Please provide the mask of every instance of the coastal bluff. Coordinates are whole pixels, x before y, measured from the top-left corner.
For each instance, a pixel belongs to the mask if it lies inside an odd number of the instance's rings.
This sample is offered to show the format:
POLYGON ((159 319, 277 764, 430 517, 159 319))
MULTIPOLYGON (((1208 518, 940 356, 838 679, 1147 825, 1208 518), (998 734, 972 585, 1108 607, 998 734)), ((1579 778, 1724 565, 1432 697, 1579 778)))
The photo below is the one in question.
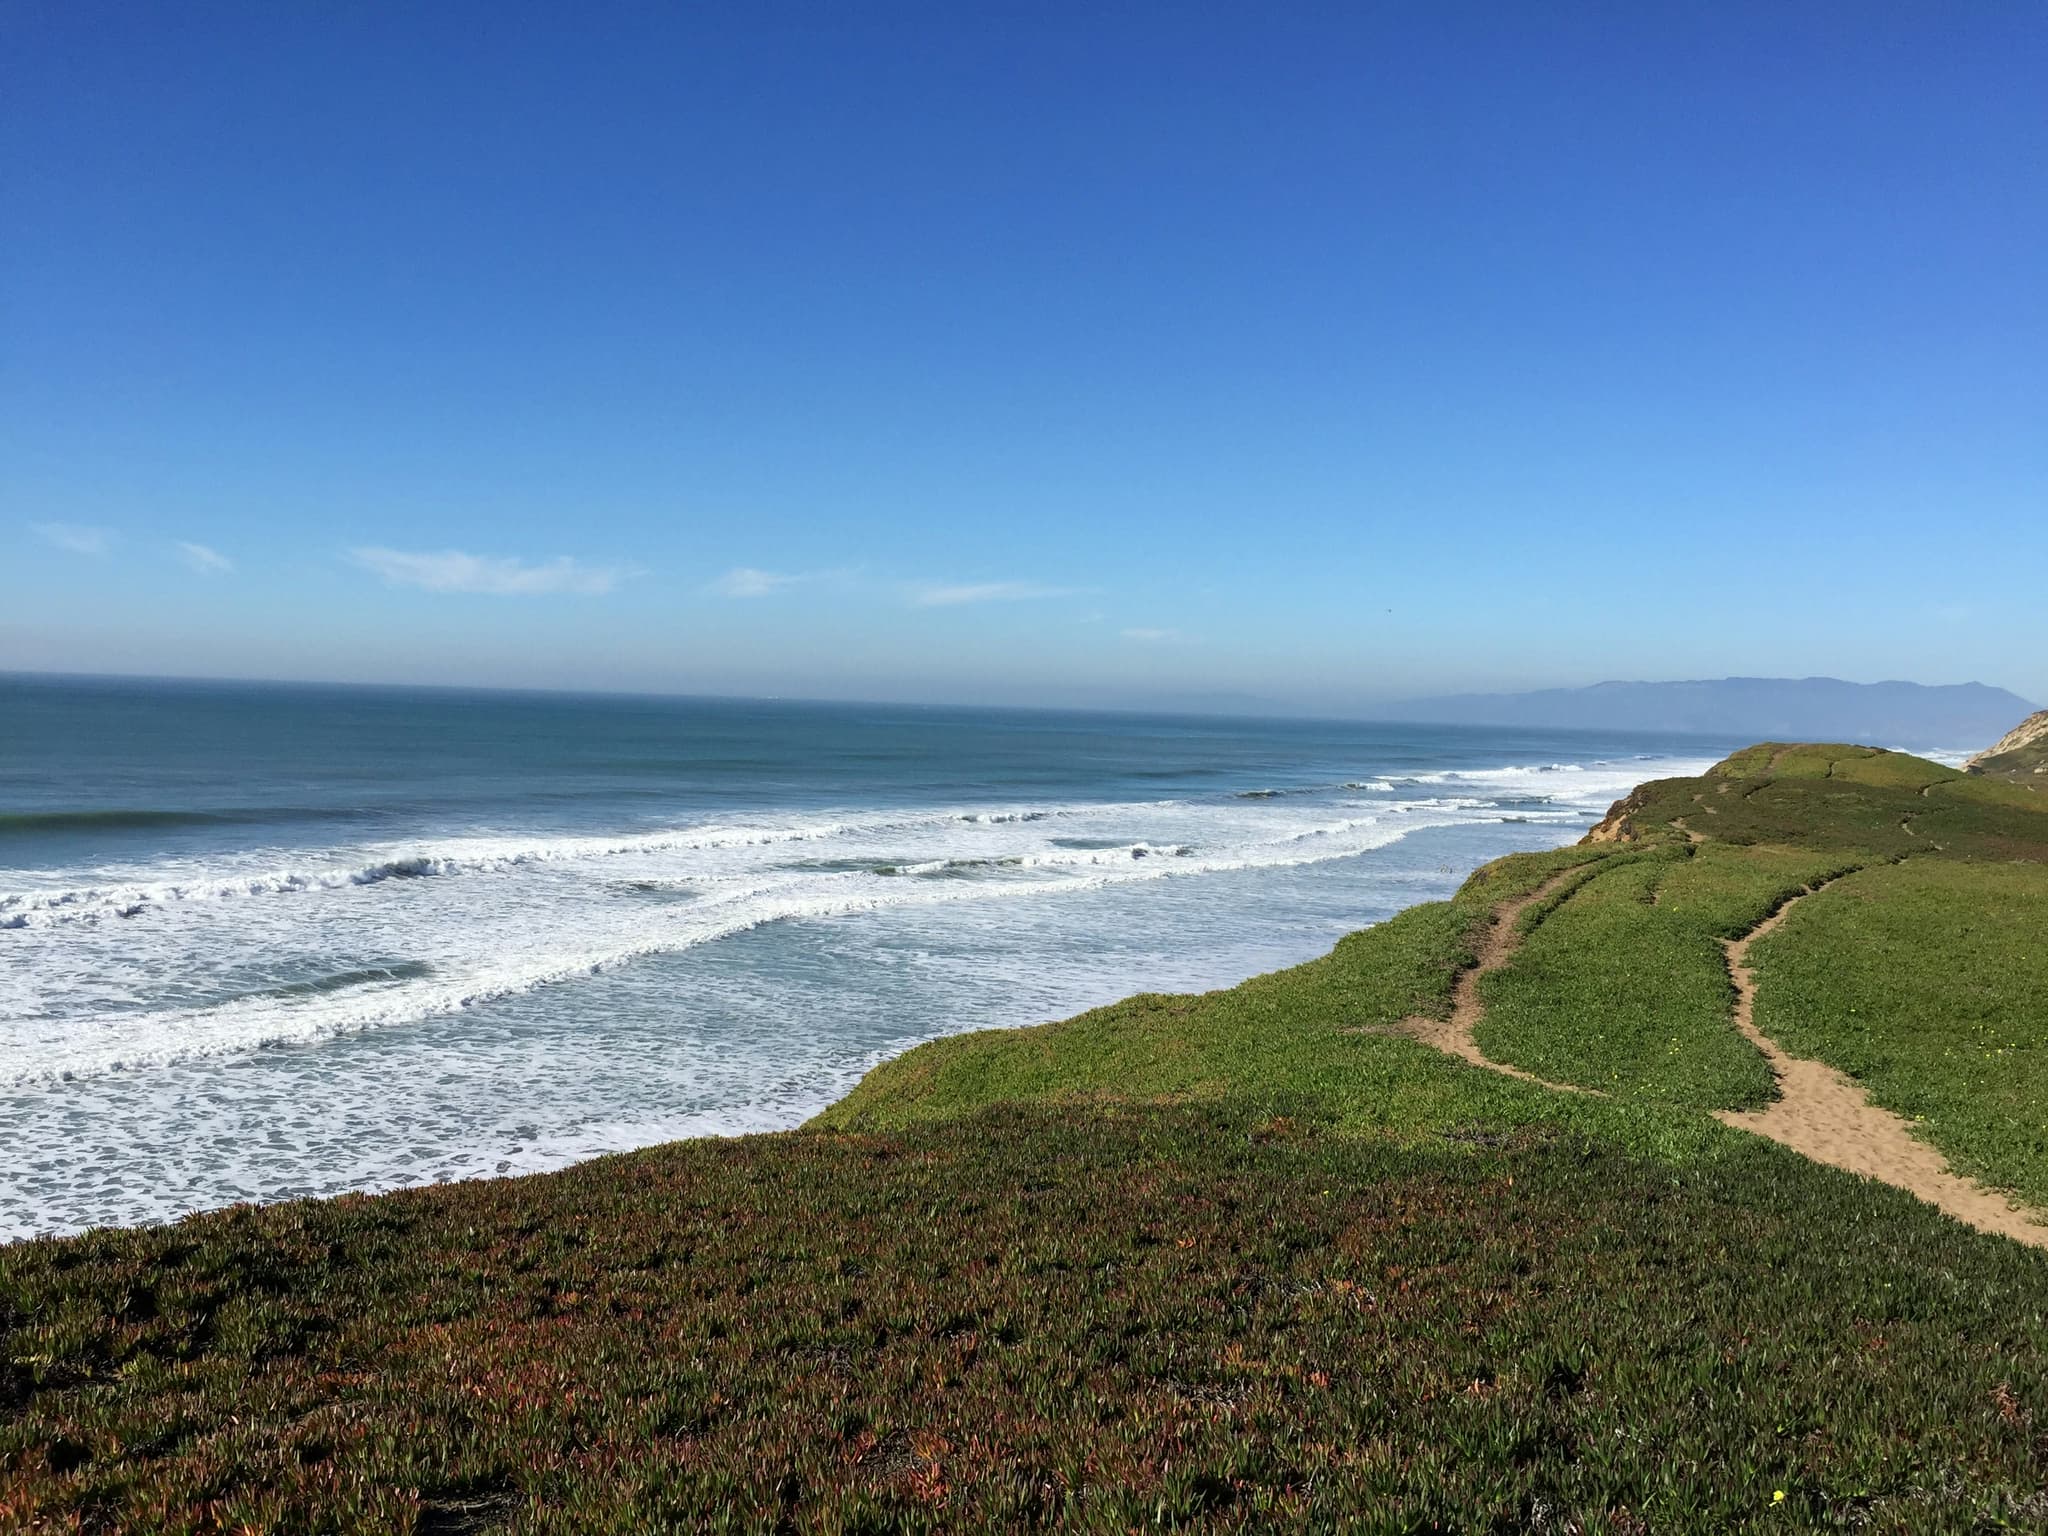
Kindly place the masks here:
POLYGON ((1964 770, 1973 774, 1999 774, 2015 776, 2048 774, 2048 710, 2040 710, 2030 715, 2002 737, 1992 746, 1970 758, 1964 770))

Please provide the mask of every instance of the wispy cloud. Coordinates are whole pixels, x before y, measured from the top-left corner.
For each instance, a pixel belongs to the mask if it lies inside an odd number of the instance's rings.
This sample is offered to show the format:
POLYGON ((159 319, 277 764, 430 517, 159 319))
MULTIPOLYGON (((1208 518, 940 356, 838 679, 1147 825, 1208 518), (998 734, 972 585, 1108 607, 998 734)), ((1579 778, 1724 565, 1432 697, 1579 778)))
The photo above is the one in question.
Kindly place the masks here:
POLYGON ((1180 630, 1169 628, 1155 628, 1136 627, 1123 629, 1120 634, 1125 640, 1143 644, 1155 644, 1175 642, 1182 638, 1180 630))
POLYGON ((225 556, 208 546, 191 541, 175 541, 175 547, 182 561, 193 571, 202 575, 222 574, 234 571, 234 563, 225 556))
POLYGON ((113 535, 106 529, 59 522, 39 522, 30 525, 33 531, 47 543, 72 553, 90 556, 101 556, 108 552, 113 542, 113 535))
POLYGON ((860 574, 858 568, 843 567, 801 572, 779 572, 750 567, 735 567, 710 584, 709 591, 731 598, 744 599, 768 597, 794 587, 817 584, 844 584, 856 580, 860 574))
POLYGON ((730 598, 755 598, 769 596, 786 588, 813 578, 807 575, 775 572, 749 567, 737 567, 727 572, 712 584, 713 590, 730 598))
POLYGON ((1051 599, 1079 595, 1087 589, 1049 585, 1025 581, 1002 581, 981 583, 924 585, 912 589, 911 600, 917 606, 953 606, 979 603, 1051 599))
POLYGON ((587 564, 566 556, 535 564, 513 558, 481 556, 458 551, 410 552, 369 545, 350 550, 350 559, 394 585, 412 586, 438 592, 520 595, 567 593, 594 595, 606 593, 634 572, 627 567, 587 564))

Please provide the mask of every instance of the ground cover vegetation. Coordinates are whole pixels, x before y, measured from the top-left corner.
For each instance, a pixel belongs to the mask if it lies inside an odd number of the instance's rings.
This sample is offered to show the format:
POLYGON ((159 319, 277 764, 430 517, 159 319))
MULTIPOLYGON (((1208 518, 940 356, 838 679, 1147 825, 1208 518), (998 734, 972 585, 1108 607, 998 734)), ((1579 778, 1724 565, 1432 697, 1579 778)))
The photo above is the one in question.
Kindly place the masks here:
POLYGON ((1702 1109, 1755 1107, 1771 1097, 1773 1076, 1756 1050, 1726 1026, 1734 997, 1719 939, 1741 935, 1790 895, 1835 871, 1831 856, 1800 851, 1727 850, 1681 842, 1662 846, 1656 856, 1604 869, 1535 927, 1510 966, 1481 983, 1487 1014, 1476 1038, 1488 1055, 1554 1081, 1702 1109))
POLYGON ((1349 1136, 1264 1106, 1234 1103, 1092 1110, 1004 1107, 882 1135, 811 1135, 677 1146, 535 1179, 276 1208, 9 1252, 7 1286, 16 1337, 6 1429, 10 1514, 108 1529, 473 1530, 1152 1528, 1198 1524, 1254 1530, 1351 1518, 1364 1530, 1973 1530, 2048 1520, 2040 1484, 2041 1427, 2048 1424, 2048 1258, 1965 1234, 1919 1203, 1740 1137, 1708 1173, 1633 1155, 1599 1139, 1540 1129, 1413 1142, 1349 1136))
POLYGON ((1767 1100, 1771 1076, 1732 1028, 1721 944, 1823 880, 1755 950, 1758 1023, 1784 1046, 1854 1073, 1971 1174, 2038 1199, 2048 1187, 2048 1047, 2040 937, 2048 910, 2048 818, 2029 789, 1870 749, 1764 746, 1628 797, 1589 844, 1487 865, 1457 895, 1346 939, 1321 960, 1201 997, 1143 996, 1054 1025, 937 1040, 884 1066, 804 1132, 609 1157, 556 1175, 210 1214, 177 1225, 0 1248, 0 1529, 529 1531, 1345 1528, 1401 1531, 2048 1530, 2048 1254, 1972 1232, 1914 1200, 1716 1123, 1705 1111, 1767 1100), (1402 1032, 1411 1017, 1445 1018, 1501 903, 1532 895, 1514 957, 1480 980, 1488 1054, 1596 1093, 1565 1094, 1451 1060, 1402 1032))

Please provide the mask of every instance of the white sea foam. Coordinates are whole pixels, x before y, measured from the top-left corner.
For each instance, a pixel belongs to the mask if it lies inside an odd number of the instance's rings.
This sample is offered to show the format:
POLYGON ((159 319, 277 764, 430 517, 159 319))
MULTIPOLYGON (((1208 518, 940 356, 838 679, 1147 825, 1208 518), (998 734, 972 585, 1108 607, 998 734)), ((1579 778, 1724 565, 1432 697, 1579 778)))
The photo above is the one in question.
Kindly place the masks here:
POLYGON ((1217 793, 1169 800, 825 810, 571 837, 526 833, 249 851, 242 856, 12 872, 0 936, 0 1088, 27 1155, 0 1173, 0 1234, 112 1221, 172 1213, 208 1204, 542 1168, 668 1136, 785 1127, 830 1101, 879 1053, 949 1029, 1057 1016, 1145 985, 1215 985, 1308 954, 1370 917, 1450 889, 1457 877, 1445 863, 1568 838, 1642 777, 1695 772, 1701 764, 1650 760, 1360 776, 1265 799, 1217 793))
MULTIPOLYGON (((313 866, 215 869, 203 866, 151 879, 144 871, 108 870, 101 881, 0 893, 0 929, 131 918, 168 905, 335 891, 395 881, 502 873, 543 865, 656 854, 719 851, 930 830, 954 823, 978 827, 1019 826, 1055 819, 1160 809, 1182 803, 1169 801, 1132 805, 1069 804, 989 810, 946 810, 849 818, 804 818, 781 824, 731 823, 663 830, 617 838, 567 836, 539 839, 464 838, 413 848, 372 845, 351 861, 339 854, 313 866)), ((1484 769, 1440 770, 1325 787, 1387 794, 1425 785, 1487 792, 1524 791, 1566 809, 1599 809, 1628 791, 1641 776, 1640 762, 1619 763, 1556 763, 1484 769)), ((1318 793, 1313 789, 1241 791, 1238 798, 1254 802, 1318 793)), ((1705 762, 1672 761, 1670 775, 1703 772, 1705 762)), ((1468 795, 1447 802, 1460 809, 1478 809, 1480 804, 1468 795)))
POLYGON ((341 890, 397 880, 502 873, 542 865, 653 854, 753 848, 938 827, 955 821, 989 826, 1033 822, 1107 808, 1054 806, 1025 811, 968 813, 946 811, 855 820, 809 820, 786 825, 720 825, 663 831, 613 839, 573 836, 524 841, 482 838, 454 840, 422 849, 373 851, 365 862, 229 873, 198 870, 181 878, 122 881, 0 894, 0 929, 17 929, 53 923, 129 918, 164 905, 341 890))
POLYGON ((1102 849, 1044 851, 997 858, 935 860, 898 866, 899 874, 932 874, 973 869, 1012 874, 1008 880, 914 881, 863 871, 758 876, 714 889, 689 907, 601 913, 567 928, 557 941, 472 955, 466 963, 437 962, 423 974, 381 980, 372 975, 347 989, 282 996, 272 991, 199 1007, 143 1010, 103 1016, 93 1028, 68 1020, 62 1028, 19 1032, 0 1072, 0 1088, 134 1070, 406 1024, 609 969, 652 954, 678 952, 774 923, 803 919, 843 918, 894 907, 1066 894, 1121 883, 1312 863, 1355 856, 1421 828, 1466 819, 1444 809, 1383 828, 1377 815, 1291 828, 1280 837, 1204 855, 1188 844, 1133 843, 1102 849))
POLYGON ((1065 895, 1117 885, 1353 858, 1424 828, 1507 819, 1573 825, 1625 790, 1643 770, 1630 765, 1543 765, 1421 774, 1385 781, 1368 814, 1342 814, 1341 799, 1193 800, 807 816, 778 823, 721 823, 618 837, 464 838, 413 849, 342 850, 270 870, 159 868, 158 878, 70 884, 18 893, 0 903, 17 963, 0 977, 0 1087, 22 1088, 398 1027, 787 921, 841 919, 902 907, 1065 895), (633 885, 692 893, 685 903, 619 899, 633 885), (778 848, 822 844, 830 858, 790 865, 778 848), (273 977, 250 956, 307 956, 273 977), (351 977, 347 987, 306 986, 308 975, 351 977), (304 900, 242 903, 276 895, 304 900))

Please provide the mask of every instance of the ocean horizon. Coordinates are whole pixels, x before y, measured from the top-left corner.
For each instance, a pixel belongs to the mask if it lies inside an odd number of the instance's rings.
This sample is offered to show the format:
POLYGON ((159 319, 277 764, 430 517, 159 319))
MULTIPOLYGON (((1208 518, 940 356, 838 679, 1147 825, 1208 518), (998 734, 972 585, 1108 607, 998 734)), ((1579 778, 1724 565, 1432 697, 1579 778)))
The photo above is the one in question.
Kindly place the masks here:
POLYGON ((0 685, 0 1099, 11 1154, 0 1168, 0 1238, 158 1220, 225 1205, 532 1171, 681 1137, 790 1128, 838 1097, 874 1063, 937 1035, 1056 1019, 1136 992, 1205 990, 1324 953, 1339 936, 1453 891, 1473 868, 1503 854, 1571 842, 1636 782, 1697 772, 1740 742, 1668 735, 1037 709, 12 675, 0 685))

